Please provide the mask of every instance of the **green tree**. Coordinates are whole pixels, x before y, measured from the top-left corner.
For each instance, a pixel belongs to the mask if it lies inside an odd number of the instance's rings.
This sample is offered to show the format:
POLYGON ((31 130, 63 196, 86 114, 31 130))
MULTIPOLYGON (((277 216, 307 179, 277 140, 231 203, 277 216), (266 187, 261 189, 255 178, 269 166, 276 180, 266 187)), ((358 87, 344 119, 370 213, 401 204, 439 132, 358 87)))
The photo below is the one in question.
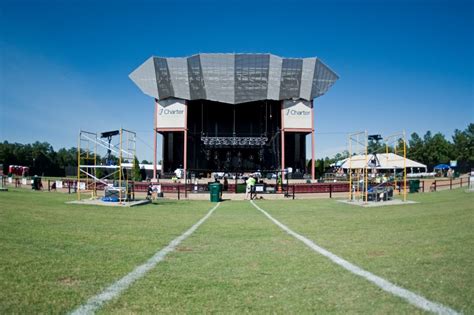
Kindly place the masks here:
POLYGON ((316 159, 315 162, 315 177, 318 178, 322 177, 324 175, 325 169, 324 160, 322 159, 316 159))
POLYGON ((13 151, 14 147, 13 144, 8 143, 8 141, 4 141, 3 143, 0 143, 0 163, 3 164, 3 172, 4 174, 8 174, 8 166, 14 164, 15 164, 16 158, 14 153, 13 151))
POLYGON ((453 140, 453 159, 458 161, 458 166, 460 171, 468 171, 474 167, 474 124, 471 122, 465 130, 461 131, 456 129, 452 138, 453 140))
POLYGON ((53 147, 49 143, 36 141, 36 142, 30 145, 22 146, 21 144, 18 148, 19 151, 23 151, 23 154, 18 156, 19 163, 22 165, 31 165, 31 169, 30 174, 45 175, 57 175, 57 168, 55 164, 55 153, 53 147))
POLYGON ((141 181, 142 179, 141 171, 140 169, 139 162, 136 156, 135 155, 134 160, 132 167, 132 180, 137 181, 141 181))
POLYGON ((407 152, 407 157, 413 160, 423 163, 424 156, 423 155, 424 146, 424 142, 422 138, 415 132, 416 133, 412 133, 408 143, 409 144, 407 152))
POLYGON ((385 152, 385 148, 383 144, 382 144, 378 141, 377 141, 372 140, 368 142, 367 150, 369 154, 376 153, 381 153, 385 152))
MULTIPOLYGON (((347 150, 345 150, 341 153, 337 153, 332 159, 328 159, 329 164, 331 164, 338 161, 345 159, 349 157, 349 151, 347 150)), ((327 166, 329 166, 328 164, 327 166)))
POLYGON ((446 139, 443 134, 439 133, 432 135, 429 130, 424 137, 424 142, 421 162, 425 164, 430 168, 431 168, 440 163, 449 163, 453 156, 452 148, 452 144, 448 141, 446 139))
POLYGON ((64 168, 70 166, 77 166, 77 150, 76 148, 64 149, 66 148, 62 148, 57 151, 56 158, 56 162, 60 168, 64 168))
MULTIPOLYGON (((403 139, 402 138, 398 138, 397 141, 396 145, 395 150, 397 154, 403 156, 404 152, 404 150, 408 151, 408 146, 405 144, 403 139)), ((392 152, 391 148, 387 148, 390 149, 387 151, 392 152)), ((406 153, 408 153, 407 151, 406 153)))

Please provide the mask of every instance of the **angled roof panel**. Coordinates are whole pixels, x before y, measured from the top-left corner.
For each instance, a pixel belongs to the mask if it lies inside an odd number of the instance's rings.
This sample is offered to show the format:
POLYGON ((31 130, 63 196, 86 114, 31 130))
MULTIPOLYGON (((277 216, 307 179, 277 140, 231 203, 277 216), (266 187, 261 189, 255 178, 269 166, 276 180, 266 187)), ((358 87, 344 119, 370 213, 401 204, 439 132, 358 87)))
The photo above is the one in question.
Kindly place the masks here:
POLYGON ((269 75, 268 82, 267 99, 275 100, 279 100, 280 90, 281 80, 282 62, 282 58, 270 54, 269 59, 269 75))
POLYGON ((187 58, 182 59, 187 59, 188 71, 189 81, 190 99, 206 99, 206 94, 204 78, 203 74, 199 55, 197 55, 187 58))
POLYGON ((311 96, 312 98, 316 98, 326 93, 330 87, 334 84, 337 79, 340 77, 335 73, 320 60, 317 58, 316 62, 313 80, 311 96))
POLYGON ((302 82, 300 92, 300 98, 308 100, 312 99, 311 96, 312 87, 312 83, 314 75, 315 68, 316 58, 304 58, 303 63, 301 81, 302 82))
POLYGON ((261 99, 267 99, 269 68, 269 55, 257 54, 249 56, 244 54, 239 54, 235 56, 235 103, 240 103, 252 101, 256 98, 261 99))
POLYGON ((234 54, 200 54, 201 66, 206 88, 206 95, 208 100, 234 104, 235 69, 234 54))
POLYGON ((164 99, 169 97, 173 97, 175 95, 168 66, 168 62, 166 58, 154 58, 155 69, 159 99, 164 99))
POLYGON ((279 100, 289 99, 298 99, 300 95, 301 81, 303 61, 302 59, 296 59, 284 58, 282 64, 281 80, 279 100))
POLYGON ((190 99, 189 79, 187 59, 183 58, 167 58, 170 77, 174 92, 174 97, 184 99, 190 99))
POLYGON ((302 99, 309 101, 326 93, 339 77, 317 58, 283 58, 269 54, 199 54, 190 57, 172 58, 153 57, 148 60, 129 75, 133 82, 146 94, 159 99, 164 99, 172 97, 188 100, 204 99, 226 103, 236 104, 267 99, 271 100, 302 99))
POLYGON ((150 57, 141 65, 130 74, 129 77, 140 89, 143 93, 152 97, 157 98, 159 97, 158 93, 156 77, 154 62, 154 58, 150 57))

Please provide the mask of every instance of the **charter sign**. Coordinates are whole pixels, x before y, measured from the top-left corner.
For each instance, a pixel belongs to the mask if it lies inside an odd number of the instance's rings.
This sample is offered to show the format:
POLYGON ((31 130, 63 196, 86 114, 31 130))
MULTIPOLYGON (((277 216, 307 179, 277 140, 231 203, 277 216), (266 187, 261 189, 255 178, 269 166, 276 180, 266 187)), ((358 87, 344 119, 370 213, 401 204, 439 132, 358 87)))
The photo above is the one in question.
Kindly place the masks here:
POLYGON ((307 129, 311 130, 312 126, 311 103, 307 101, 301 100, 285 100, 283 104, 283 123, 285 129, 307 129))
POLYGON ((166 129, 170 128, 177 129, 185 128, 185 111, 186 105, 184 100, 174 99, 167 99, 158 101, 157 115, 156 126, 157 129, 166 129))

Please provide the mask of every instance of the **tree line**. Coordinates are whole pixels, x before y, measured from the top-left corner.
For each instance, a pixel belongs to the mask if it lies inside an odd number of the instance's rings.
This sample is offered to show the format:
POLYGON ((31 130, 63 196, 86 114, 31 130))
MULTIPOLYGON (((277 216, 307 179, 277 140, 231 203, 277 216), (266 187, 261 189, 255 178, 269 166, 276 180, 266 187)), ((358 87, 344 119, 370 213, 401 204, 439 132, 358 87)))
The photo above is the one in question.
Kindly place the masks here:
POLYGON ((56 152, 48 142, 40 142, 38 141, 31 144, 9 143, 7 140, 0 144, 0 164, 3 164, 3 173, 8 175, 8 169, 9 165, 15 165, 26 166, 30 168, 30 174, 32 175, 65 176, 65 167, 70 166, 77 165, 77 148, 72 148, 68 149, 62 148, 56 152))
MULTIPOLYGON (((441 163, 449 164, 451 160, 456 160, 458 164, 456 169, 461 172, 467 172, 474 168, 474 123, 471 123, 463 130, 456 129, 450 142, 442 133, 437 133, 433 134, 430 130, 422 137, 416 133, 412 133, 406 144, 407 158, 408 158, 427 165, 429 172, 435 166, 441 163)), ((349 157, 349 153, 347 150, 337 154, 331 158, 327 157, 315 161, 315 165, 316 177, 320 177, 329 169, 331 164, 349 157)), ((385 152, 382 142, 369 141, 368 148, 368 152, 375 152, 380 153, 385 152)), ((399 155, 403 151, 403 142, 398 141, 396 150, 399 155)), ((393 147, 388 151, 393 152, 393 147)))
MULTIPOLYGON (((53 149, 52 145, 47 142, 35 142, 31 144, 10 143, 6 141, 0 143, 0 163, 3 167, 3 173, 8 175, 8 169, 9 165, 13 165, 26 166, 30 168, 29 175, 54 176, 62 177, 66 176, 66 168, 74 168, 74 174, 77 166, 77 147, 72 147, 68 149, 62 148, 57 151, 53 149)), ((97 164, 102 163, 103 157, 97 156, 97 164)), ((141 162, 148 165, 148 161, 144 160, 141 162)), ((138 160, 135 160, 136 167, 138 167, 138 160)), ((135 169, 133 173, 139 173, 135 169)))

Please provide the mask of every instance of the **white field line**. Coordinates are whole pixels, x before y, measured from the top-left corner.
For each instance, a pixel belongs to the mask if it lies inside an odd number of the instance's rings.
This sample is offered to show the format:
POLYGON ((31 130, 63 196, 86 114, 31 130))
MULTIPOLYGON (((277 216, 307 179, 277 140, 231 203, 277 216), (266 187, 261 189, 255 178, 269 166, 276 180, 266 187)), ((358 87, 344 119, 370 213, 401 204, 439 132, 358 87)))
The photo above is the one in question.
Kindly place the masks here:
POLYGON ((211 216, 214 211, 221 204, 219 203, 211 209, 210 209, 208 213, 184 233, 172 241, 165 247, 156 253, 145 263, 137 267, 128 274, 106 288, 100 293, 88 299, 86 303, 77 308, 70 313, 76 315, 89 314, 93 314, 105 303, 112 299, 117 297, 133 283, 142 277, 164 259, 168 253, 172 252, 180 243, 188 237, 203 223, 211 216))
POLYGON ((309 239, 295 232, 274 218, 264 210, 251 201, 254 207, 261 212, 274 223, 290 235, 301 241, 310 248, 316 252, 328 258, 335 263, 354 274, 360 276, 373 283, 380 288, 387 292, 406 300, 413 305, 424 310, 439 314, 459 314, 458 312, 444 305, 430 301, 422 296, 396 285, 357 266, 321 247, 309 239))

